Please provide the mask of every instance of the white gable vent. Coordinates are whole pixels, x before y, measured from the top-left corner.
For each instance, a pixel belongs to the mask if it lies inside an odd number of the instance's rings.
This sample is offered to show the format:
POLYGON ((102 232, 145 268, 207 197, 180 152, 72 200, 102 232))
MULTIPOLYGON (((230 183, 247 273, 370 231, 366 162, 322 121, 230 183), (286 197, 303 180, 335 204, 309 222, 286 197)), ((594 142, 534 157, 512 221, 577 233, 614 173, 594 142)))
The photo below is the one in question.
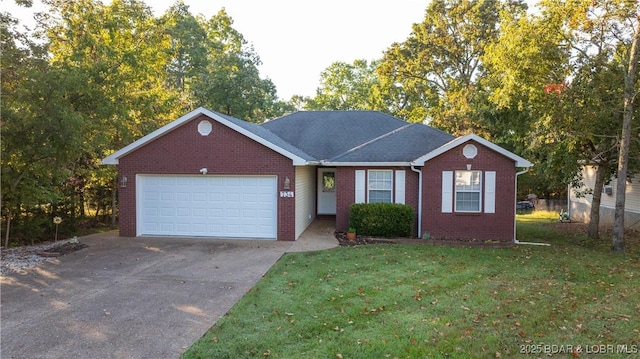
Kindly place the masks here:
POLYGON ((473 159, 477 154, 477 147, 471 144, 467 144, 463 149, 463 155, 468 159, 473 159))
POLYGON ((212 131, 212 125, 209 121, 205 120, 202 120, 198 125, 198 131, 202 136, 206 136, 209 135, 212 131))

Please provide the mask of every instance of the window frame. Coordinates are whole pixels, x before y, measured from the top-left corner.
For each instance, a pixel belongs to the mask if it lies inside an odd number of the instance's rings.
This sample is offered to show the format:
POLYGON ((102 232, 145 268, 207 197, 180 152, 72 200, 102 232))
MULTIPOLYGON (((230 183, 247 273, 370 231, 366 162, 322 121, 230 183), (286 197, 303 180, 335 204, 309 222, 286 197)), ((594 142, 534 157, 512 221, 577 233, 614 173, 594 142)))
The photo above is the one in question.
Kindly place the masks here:
POLYGON ((394 203, 394 171, 385 169, 368 169, 367 172, 367 178, 366 182, 367 188, 367 203, 394 203), (384 183, 389 183, 389 188, 377 189, 379 188, 372 188, 372 173, 380 173, 380 172, 388 174, 388 179, 384 177, 381 182, 378 178, 374 180, 384 183), (371 191, 384 191, 389 193, 389 202, 379 201, 371 202, 371 191))
POLYGON ((454 196, 453 200, 454 207, 453 209, 455 213, 483 213, 483 171, 479 170, 454 170, 454 184, 453 188, 454 196), (478 193, 477 206, 477 210, 458 209, 458 197, 459 193, 478 193), (469 176, 469 182, 463 184, 461 189, 458 184, 459 173, 471 173, 471 176, 469 176), (478 178, 478 182, 477 185, 471 183, 474 181, 473 174, 477 174, 478 178), (465 187, 472 187, 470 188, 464 188, 465 187))

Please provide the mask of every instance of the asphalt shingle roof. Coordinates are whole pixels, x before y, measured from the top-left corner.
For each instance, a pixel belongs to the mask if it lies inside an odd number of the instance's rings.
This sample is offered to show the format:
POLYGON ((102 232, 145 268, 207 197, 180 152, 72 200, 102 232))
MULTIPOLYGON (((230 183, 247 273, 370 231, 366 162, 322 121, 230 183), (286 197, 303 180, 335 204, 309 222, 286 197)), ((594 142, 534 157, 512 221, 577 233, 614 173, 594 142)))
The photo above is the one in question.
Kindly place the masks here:
POLYGON ((213 111, 210 111, 256 135, 285 150, 308 161, 314 161, 316 158, 306 153, 298 147, 286 141, 267 129, 259 125, 230 116, 213 111))
POLYGON ((452 135, 422 124, 411 124, 386 114, 375 111, 301 111, 262 124, 261 126, 286 142, 313 156, 318 161, 323 160, 334 162, 409 162, 429 152, 454 139, 452 135))
POLYGON ((454 136, 437 129, 421 124, 413 123, 391 132, 354 149, 331 159, 331 162, 410 162, 430 152, 454 139, 454 136))
POLYGON ((301 111, 273 120, 263 123, 262 126, 284 140, 319 160, 326 160, 340 155, 355 147, 406 125, 406 122, 386 114, 375 111, 301 111))

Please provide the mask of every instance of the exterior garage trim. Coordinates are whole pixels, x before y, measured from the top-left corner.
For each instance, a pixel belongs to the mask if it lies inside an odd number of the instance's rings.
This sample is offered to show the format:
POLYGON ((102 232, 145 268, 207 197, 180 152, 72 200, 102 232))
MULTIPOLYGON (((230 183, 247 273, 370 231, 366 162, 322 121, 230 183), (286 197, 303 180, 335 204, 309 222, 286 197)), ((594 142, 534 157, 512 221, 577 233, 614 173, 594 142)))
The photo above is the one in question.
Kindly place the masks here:
POLYGON ((137 236, 174 236, 275 239, 277 235, 277 219, 276 176, 212 176, 166 175, 148 175, 138 174, 136 180, 138 184, 136 193, 137 231, 137 236))

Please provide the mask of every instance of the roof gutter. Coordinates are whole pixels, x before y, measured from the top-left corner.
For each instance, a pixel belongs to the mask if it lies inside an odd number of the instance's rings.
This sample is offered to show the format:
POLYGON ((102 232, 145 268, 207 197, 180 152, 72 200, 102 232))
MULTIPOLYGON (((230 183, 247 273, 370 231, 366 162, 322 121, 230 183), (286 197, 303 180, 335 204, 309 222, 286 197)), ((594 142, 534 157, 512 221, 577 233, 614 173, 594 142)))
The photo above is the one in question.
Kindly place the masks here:
MULTIPOLYGON (((515 244, 528 245, 545 246, 549 246, 551 245, 547 243, 527 242, 522 242, 518 240, 517 241, 516 234, 516 226, 517 228, 516 217, 514 213, 514 232, 513 239, 515 244)), ((519 176, 526 173, 530 170, 530 167, 528 167, 523 171, 517 172, 515 178, 515 193, 517 193, 517 189, 518 177, 519 176)), ((513 205, 517 207, 517 203, 513 205)))
POLYGON ((320 164, 324 166, 331 166, 329 167, 341 166, 348 167, 346 166, 355 167, 407 167, 413 164, 410 162, 343 162, 322 160, 321 159, 320 164))
POLYGON ((422 193, 423 187, 422 174, 422 170, 417 169, 414 164, 411 164, 411 170, 417 173, 418 173, 419 177, 418 186, 418 217, 417 232, 418 238, 422 237, 421 229, 422 215, 422 193))

